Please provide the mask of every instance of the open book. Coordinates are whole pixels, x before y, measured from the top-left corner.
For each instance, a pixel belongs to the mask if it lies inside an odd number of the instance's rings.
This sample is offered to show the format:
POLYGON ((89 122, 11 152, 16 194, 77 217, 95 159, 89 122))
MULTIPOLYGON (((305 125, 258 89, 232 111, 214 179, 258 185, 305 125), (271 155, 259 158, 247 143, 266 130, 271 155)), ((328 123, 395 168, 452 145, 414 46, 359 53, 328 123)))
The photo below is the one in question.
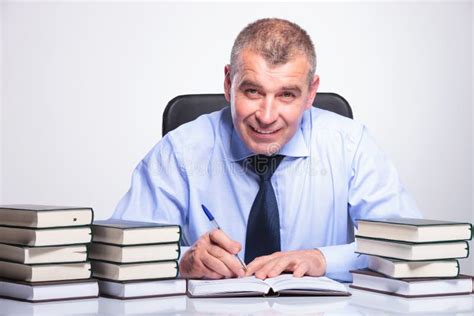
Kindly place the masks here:
POLYGON ((350 294, 344 285, 338 282, 325 277, 306 277, 296 278, 289 274, 284 274, 277 277, 262 280, 253 276, 241 278, 214 280, 188 280, 188 295, 191 297, 222 297, 245 296, 289 295, 337 296, 349 296, 350 294))

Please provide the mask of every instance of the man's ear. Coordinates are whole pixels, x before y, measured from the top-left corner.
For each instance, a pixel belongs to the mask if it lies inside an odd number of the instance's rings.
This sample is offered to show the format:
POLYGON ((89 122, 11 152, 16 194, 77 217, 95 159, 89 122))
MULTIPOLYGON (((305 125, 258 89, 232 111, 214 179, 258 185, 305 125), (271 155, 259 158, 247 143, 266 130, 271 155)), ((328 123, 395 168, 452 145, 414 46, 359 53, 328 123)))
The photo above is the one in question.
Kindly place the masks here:
POLYGON ((315 74, 310 84, 309 91, 308 99, 308 103, 306 104, 305 109, 309 109, 312 105, 316 96, 319 86, 320 79, 318 75, 315 74))
POLYGON ((224 91, 226 100, 230 103, 231 91, 231 78, 230 71, 231 73, 231 68, 230 64, 227 64, 224 69, 225 78, 224 79, 224 91))

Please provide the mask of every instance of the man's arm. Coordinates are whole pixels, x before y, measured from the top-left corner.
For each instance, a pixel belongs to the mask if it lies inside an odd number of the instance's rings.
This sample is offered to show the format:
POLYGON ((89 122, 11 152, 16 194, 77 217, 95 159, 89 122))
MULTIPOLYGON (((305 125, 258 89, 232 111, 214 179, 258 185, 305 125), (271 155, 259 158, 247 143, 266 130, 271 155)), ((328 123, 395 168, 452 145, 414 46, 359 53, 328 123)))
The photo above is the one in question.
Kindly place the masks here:
MULTIPOLYGON (((367 130, 363 127, 358 144, 354 153, 351 165, 351 174, 348 185, 349 194, 348 203, 348 210, 354 225, 357 219, 372 218, 407 217, 418 218, 422 216, 417 207, 402 185, 397 172, 393 164, 378 147, 373 139, 368 135, 367 130)), ((355 242, 346 244, 319 247, 318 251, 310 250, 301 250, 277 253, 272 255, 258 258, 249 265, 249 274, 254 273, 259 277, 263 278, 277 275, 284 271, 293 272, 295 276, 300 276, 302 270, 306 270, 304 274, 315 276, 326 275, 332 278, 347 281, 352 279, 349 270, 367 267, 366 256, 355 254, 355 242), (303 265, 305 268, 297 268, 303 265)))
POLYGON ((184 227, 187 214, 188 197, 187 180, 184 168, 180 163, 179 156, 180 153, 174 148, 171 137, 167 135, 156 145, 138 165, 133 173, 130 189, 120 201, 112 217, 112 218, 178 224, 184 227))
POLYGON ((241 245, 227 237, 223 232, 219 230, 204 234, 190 247, 186 246, 192 243, 186 238, 187 214, 189 195, 188 186, 189 182, 186 174, 186 170, 181 158, 180 153, 173 144, 173 140, 169 134, 161 140, 139 164, 134 171, 131 186, 129 190, 119 203, 112 218, 178 224, 182 226, 184 234, 181 244, 180 274, 185 277, 202 278, 217 278, 237 276, 241 276, 245 273, 234 255, 240 251, 241 245))

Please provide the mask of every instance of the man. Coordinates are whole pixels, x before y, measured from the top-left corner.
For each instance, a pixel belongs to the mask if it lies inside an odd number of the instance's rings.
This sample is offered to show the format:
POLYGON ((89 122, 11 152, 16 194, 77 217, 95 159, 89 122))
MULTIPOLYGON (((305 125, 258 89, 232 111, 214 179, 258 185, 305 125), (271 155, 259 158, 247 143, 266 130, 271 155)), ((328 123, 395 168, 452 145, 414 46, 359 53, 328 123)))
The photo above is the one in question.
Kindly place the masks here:
POLYGON ((327 276, 342 280, 351 280, 349 270, 365 266, 365 258, 354 253, 353 230, 356 218, 420 217, 416 207, 403 188, 392 164, 388 161, 361 124, 333 113, 311 107, 319 85, 319 76, 315 74, 316 62, 314 47, 308 34, 294 23, 278 19, 261 19, 247 26, 238 36, 232 49, 231 63, 225 66, 224 94, 232 107, 199 118, 167 134, 138 165, 133 175, 131 188, 119 204, 113 217, 118 218, 181 224, 183 228, 183 246, 192 246, 184 250, 180 263, 180 272, 183 277, 208 278, 238 277, 255 274, 258 278, 274 277, 286 271, 296 275, 327 276), (201 207, 201 203, 209 208, 221 226, 222 230, 213 230, 201 207), (248 265, 246 271, 234 255, 240 253, 248 265))

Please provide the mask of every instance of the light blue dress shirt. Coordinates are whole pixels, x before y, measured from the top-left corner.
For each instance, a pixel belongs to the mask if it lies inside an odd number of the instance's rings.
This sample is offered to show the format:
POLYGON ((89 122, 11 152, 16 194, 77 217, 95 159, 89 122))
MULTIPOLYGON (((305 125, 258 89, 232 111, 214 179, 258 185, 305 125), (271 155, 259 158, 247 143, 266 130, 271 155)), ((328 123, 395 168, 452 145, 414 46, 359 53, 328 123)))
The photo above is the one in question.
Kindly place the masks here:
MULTIPOLYGON (((421 216, 414 202, 406 192, 393 165, 377 146, 362 124, 325 110, 313 108, 305 112, 301 121, 301 127, 279 153, 286 156, 271 179, 277 200, 280 217, 281 251, 320 248, 327 262, 326 276, 341 280, 351 280, 349 270, 366 267, 366 258, 355 253, 354 234, 355 220, 367 218, 416 217, 421 216)), ((246 226, 250 210, 259 188, 257 175, 241 164, 243 159, 252 155, 234 129, 229 108, 205 115, 170 132, 154 147, 138 165, 133 173, 131 187, 119 203, 112 218, 180 224, 183 229, 182 246, 192 245, 201 236, 213 228, 201 208, 201 204, 207 205, 223 230, 233 239, 241 243, 243 248, 240 254, 244 258, 246 226)))

